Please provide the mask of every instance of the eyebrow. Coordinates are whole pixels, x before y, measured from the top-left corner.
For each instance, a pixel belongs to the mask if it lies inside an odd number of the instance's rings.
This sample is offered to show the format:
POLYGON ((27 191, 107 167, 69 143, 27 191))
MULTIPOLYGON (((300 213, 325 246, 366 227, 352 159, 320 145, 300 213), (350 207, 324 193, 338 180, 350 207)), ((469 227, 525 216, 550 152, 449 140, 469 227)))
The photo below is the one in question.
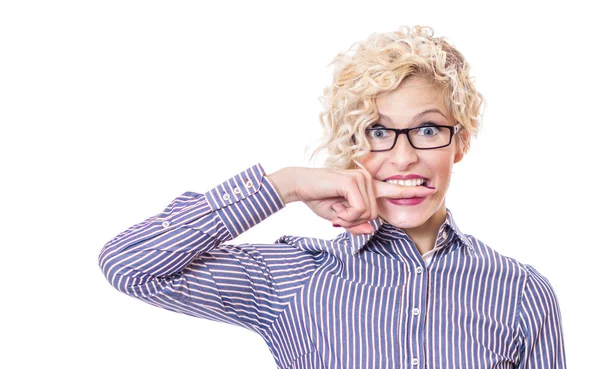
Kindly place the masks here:
MULTIPOLYGON (((413 115, 412 121, 414 122, 421 118, 425 115, 431 113, 438 113, 447 118, 444 114, 443 112, 436 108, 432 109, 429 109, 419 113, 414 116, 413 115)), ((380 120, 383 120, 391 123, 392 121, 390 117, 386 115, 382 114, 379 114, 380 120)))

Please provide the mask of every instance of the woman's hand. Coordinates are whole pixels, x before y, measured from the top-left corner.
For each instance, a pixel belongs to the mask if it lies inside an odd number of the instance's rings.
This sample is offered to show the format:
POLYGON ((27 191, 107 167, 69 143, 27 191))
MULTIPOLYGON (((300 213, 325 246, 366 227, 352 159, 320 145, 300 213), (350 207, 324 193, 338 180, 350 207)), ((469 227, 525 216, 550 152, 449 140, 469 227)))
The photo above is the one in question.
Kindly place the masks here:
POLYGON ((427 196, 435 191, 424 187, 406 187, 373 179, 368 171, 364 169, 339 170, 322 168, 286 167, 268 176, 286 204, 295 201, 302 201, 318 216, 345 228, 352 234, 372 233, 374 229, 368 222, 376 218, 379 214, 377 202, 377 198, 408 198, 418 196, 427 196))

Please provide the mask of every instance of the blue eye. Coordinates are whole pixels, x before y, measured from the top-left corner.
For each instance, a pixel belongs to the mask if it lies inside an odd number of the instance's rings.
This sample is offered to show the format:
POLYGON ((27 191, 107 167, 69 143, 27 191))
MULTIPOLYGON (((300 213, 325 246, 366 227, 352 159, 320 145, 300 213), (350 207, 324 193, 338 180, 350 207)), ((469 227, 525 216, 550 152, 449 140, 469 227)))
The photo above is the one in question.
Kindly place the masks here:
POLYGON ((438 134, 440 130, 436 125, 429 125, 431 126, 426 126, 422 127, 418 130, 418 134, 424 136, 429 137, 434 136, 438 134))
POLYGON ((367 131, 368 139, 383 139, 389 137, 390 135, 387 129, 383 128, 369 128, 367 131))

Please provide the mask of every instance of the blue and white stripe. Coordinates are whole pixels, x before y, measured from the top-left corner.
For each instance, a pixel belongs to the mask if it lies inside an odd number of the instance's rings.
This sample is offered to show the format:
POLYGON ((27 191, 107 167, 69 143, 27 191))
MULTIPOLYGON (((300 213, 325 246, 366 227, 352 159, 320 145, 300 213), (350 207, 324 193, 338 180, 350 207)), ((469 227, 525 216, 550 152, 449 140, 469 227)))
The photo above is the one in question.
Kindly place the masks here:
POLYGON ((156 306, 197 317, 243 326, 260 334, 268 345, 279 368, 295 369, 464 368, 565 368, 565 361, 560 312, 555 295, 548 281, 533 268, 499 254, 472 236, 463 234, 457 227, 449 210, 445 222, 439 230, 435 251, 429 265, 425 263, 414 244, 402 230, 376 219, 371 222, 375 229, 372 235, 353 236, 346 232, 331 240, 304 237, 282 236, 272 244, 249 244, 231 245, 227 242, 285 206, 259 163, 203 194, 187 192, 176 198, 163 212, 127 229, 105 245, 99 256, 99 264, 108 281, 118 290, 156 306))

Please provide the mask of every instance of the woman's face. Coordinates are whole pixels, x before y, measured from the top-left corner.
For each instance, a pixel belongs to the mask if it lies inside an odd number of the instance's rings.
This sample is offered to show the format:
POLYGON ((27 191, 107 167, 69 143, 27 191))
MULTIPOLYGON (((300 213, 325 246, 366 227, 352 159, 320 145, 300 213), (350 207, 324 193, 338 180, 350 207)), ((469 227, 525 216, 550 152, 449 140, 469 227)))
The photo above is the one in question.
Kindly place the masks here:
MULTIPOLYGON (((420 203, 412 205, 398 205, 385 198, 378 198, 379 216, 389 223, 403 229, 410 229, 422 226, 429 220, 442 222, 445 217, 445 197, 450 181, 453 164, 461 160, 463 156, 463 151, 457 136, 465 129, 461 129, 453 138, 450 146, 428 150, 417 150, 411 146, 405 134, 400 135, 393 150, 381 152, 371 152, 359 161, 374 179, 383 181, 393 176, 415 174, 428 179, 427 186, 436 188, 434 193, 424 198, 420 203)), ((440 125, 456 125, 457 123, 450 113, 444 101, 441 89, 420 76, 411 76, 403 81, 397 89, 377 96, 376 104, 380 117, 378 123, 387 128, 413 128, 430 121, 440 125)))

